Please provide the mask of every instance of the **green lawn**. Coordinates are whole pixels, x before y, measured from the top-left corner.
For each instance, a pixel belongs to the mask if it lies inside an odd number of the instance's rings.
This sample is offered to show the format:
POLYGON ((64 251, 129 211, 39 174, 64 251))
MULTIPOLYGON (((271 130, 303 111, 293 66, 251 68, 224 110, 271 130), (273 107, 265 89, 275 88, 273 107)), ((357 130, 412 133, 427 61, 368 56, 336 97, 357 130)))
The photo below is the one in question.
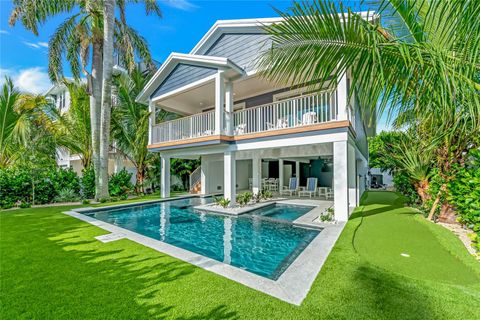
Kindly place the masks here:
POLYGON ((354 213, 317 278, 308 296, 300 307, 293 306, 212 273, 208 272, 127 240, 122 240, 104 244, 92 238, 107 232, 63 214, 68 207, 60 207, 14 210, 0 213, 1 319, 207 319, 442 319, 480 319, 480 264, 469 255, 458 239, 447 230, 424 220, 411 209, 403 207, 402 199, 392 192, 370 192, 364 199, 364 205, 354 213), (402 257, 404 252, 411 257, 402 257))

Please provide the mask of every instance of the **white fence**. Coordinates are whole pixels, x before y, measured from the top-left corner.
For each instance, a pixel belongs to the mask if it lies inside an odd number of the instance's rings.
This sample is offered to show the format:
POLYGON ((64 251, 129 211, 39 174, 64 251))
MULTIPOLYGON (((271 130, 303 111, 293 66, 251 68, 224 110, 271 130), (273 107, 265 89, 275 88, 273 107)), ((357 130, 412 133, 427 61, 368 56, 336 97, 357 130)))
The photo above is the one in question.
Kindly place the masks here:
POLYGON ((210 111, 166 122, 153 126, 153 143, 161 142, 165 142, 185 139, 206 136, 213 135, 215 128, 215 111, 210 111))
POLYGON ((237 135, 280 129, 289 128, 326 122, 337 119, 337 100, 335 91, 331 91, 313 95, 303 96, 246 109, 234 112, 234 134, 237 135))

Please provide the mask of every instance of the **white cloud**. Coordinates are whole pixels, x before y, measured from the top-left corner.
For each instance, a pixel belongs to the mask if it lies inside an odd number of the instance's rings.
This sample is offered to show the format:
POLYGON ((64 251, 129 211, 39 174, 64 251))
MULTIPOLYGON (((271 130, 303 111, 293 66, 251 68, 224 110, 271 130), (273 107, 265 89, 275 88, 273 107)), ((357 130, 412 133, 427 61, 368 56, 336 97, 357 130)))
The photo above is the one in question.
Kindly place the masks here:
POLYGON ((35 49, 48 48, 48 44, 49 43, 40 41, 38 42, 34 42, 22 41, 24 44, 30 47, 35 49))
POLYGON ((42 94, 46 92, 52 85, 48 76, 47 72, 41 67, 33 67, 19 70, 11 69, 0 69, 0 83, 4 83, 5 76, 12 78, 13 83, 20 91, 25 92, 36 94, 42 94))
POLYGON ((199 7, 187 0, 163 0, 162 3, 173 8, 174 8, 186 11, 192 10, 199 7))
POLYGON ((1 29, 0 30, 0 34, 9 34, 9 32, 5 30, 1 29))
POLYGON ((39 45, 35 43, 24 41, 23 42, 24 44, 30 47, 38 49, 40 48, 40 45, 39 45))

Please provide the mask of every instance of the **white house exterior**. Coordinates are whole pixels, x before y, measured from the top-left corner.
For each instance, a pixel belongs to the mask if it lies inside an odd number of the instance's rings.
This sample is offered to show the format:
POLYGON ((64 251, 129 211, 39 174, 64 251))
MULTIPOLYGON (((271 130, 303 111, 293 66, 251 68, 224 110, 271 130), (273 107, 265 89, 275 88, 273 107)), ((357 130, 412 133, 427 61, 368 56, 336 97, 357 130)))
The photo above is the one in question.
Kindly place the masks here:
MULTIPOLYGON (((64 113, 68 111, 70 107, 70 94, 67 87, 63 84, 59 83, 52 86, 45 94, 49 98, 50 98, 60 112, 64 113)), ((76 154, 71 154, 66 148, 57 148, 56 153, 56 161, 58 166, 62 168, 72 168, 80 177, 82 174, 83 167, 80 155, 76 154)), ((135 181, 136 170, 132 163, 121 154, 113 149, 110 153, 109 159, 108 170, 109 174, 116 173, 124 168, 132 174, 132 182, 135 181)))
POLYGON ((278 18, 218 21, 188 54, 172 53, 138 96, 137 100, 150 106, 151 114, 148 150, 160 153, 162 165, 161 185, 162 196, 168 197, 170 193, 170 158, 201 159, 200 177, 202 194, 222 193, 235 204, 237 191, 250 189, 254 192, 260 191, 262 178, 269 177, 278 178, 280 186, 286 186, 291 176, 297 176, 304 187, 307 177, 318 177, 318 187, 332 187, 335 213, 335 218, 340 221, 347 220, 352 208, 358 205, 360 197, 365 189, 368 166, 367 135, 373 135, 376 127, 361 117, 357 105, 347 105, 350 79, 347 74, 342 77, 334 90, 311 92, 300 84, 294 87, 282 87, 261 78, 255 68, 260 51, 270 47, 271 41, 260 25, 282 21, 278 18), (156 107, 182 114, 183 118, 157 124, 153 115, 156 107))

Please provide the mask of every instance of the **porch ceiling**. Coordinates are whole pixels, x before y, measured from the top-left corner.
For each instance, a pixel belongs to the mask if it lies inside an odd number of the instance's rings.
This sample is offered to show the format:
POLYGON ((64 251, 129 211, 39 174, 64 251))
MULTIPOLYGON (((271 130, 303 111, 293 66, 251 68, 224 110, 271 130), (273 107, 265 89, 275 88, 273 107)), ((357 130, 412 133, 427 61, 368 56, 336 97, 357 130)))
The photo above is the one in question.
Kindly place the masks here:
MULTIPOLYGON (((194 114, 214 109, 215 99, 215 83, 214 79, 210 79, 200 85, 187 89, 169 97, 156 102, 158 107, 160 107, 166 110, 186 115, 194 114)), ((234 104, 238 103, 247 98, 256 96, 264 93, 273 91, 280 88, 271 83, 257 76, 253 77, 243 78, 234 82, 233 84, 234 96, 234 104)))

